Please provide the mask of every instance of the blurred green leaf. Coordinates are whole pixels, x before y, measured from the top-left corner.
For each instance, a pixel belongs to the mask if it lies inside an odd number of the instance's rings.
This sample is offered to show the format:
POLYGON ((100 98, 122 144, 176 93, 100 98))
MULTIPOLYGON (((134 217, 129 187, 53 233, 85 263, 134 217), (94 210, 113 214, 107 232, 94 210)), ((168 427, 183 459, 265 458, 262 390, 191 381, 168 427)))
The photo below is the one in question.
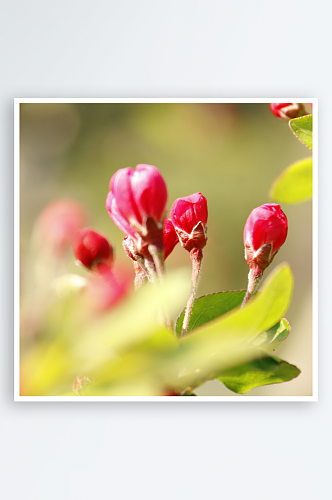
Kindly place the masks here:
MULTIPOLYGON (((236 291, 228 291, 215 293, 203 296, 195 299, 189 323, 188 332, 195 329, 216 318, 228 312, 238 306, 242 304, 246 291, 244 290, 240 290, 236 291)), ((185 309, 184 308, 177 320, 176 328, 176 332, 180 337, 182 330, 183 321, 184 319, 185 309)))
POLYGON ((299 140, 310 149, 312 150, 312 115, 306 115, 301 117, 290 120, 289 123, 290 128, 299 140))
POLYGON ((297 203, 312 199, 312 158, 306 158, 291 165, 285 170, 282 173, 275 181, 271 188, 270 195, 273 200, 280 203, 297 203))
POLYGON ((135 385, 145 385, 146 391, 150 390, 156 394, 161 394, 164 387, 171 388, 179 392, 189 392, 206 381, 215 378, 221 372, 266 356, 265 347, 271 350, 288 335, 288 324, 284 319, 275 326, 275 318, 280 318, 287 308, 291 297, 293 282, 289 265, 280 265, 267 279, 261 292, 247 304, 245 308, 228 313, 198 329, 179 341, 169 331, 160 328, 155 334, 116 359, 111 360, 96 367, 94 372, 86 374, 98 383, 88 389, 93 395, 118 395, 121 387, 129 387, 132 392, 136 389, 130 385, 135 381, 135 385), (274 323, 268 332, 263 333, 274 323))
POLYGON ((96 321, 83 332, 82 337, 81 347, 85 349, 88 355, 91 342, 106 345, 117 351, 122 352, 136 344, 140 343, 153 336, 158 330, 158 318, 165 307, 171 315, 176 314, 186 300, 190 289, 190 275, 188 269, 179 269, 175 272, 171 272, 166 276, 162 285, 158 284, 153 285, 148 283, 132 295, 130 299, 125 302, 98 321, 96 321))
POLYGON ((178 272, 163 290, 148 287, 137 294, 117 311, 104 318, 101 329, 94 330, 88 325, 85 331, 76 326, 72 331, 64 328, 50 345, 39 346, 22 364, 22 374, 28 374, 26 381, 30 395, 63 394, 69 392, 77 375, 84 375, 94 382, 83 388, 82 394, 97 395, 161 395, 165 388, 172 388, 176 391, 189 393, 204 381, 215 378, 220 372, 252 361, 266 355, 262 349, 263 344, 279 340, 279 336, 285 333, 285 328, 278 327, 266 337, 260 335, 275 325, 286 311, 291 297, 293 282, 289 265, 280 265, 267 279, 262 289, 244 308, 231 311, 195 330, 179 341, 170 331, 156 323, 157 304, 162 296, 175 310, 175 305, 184 291, 178 272), (104 320, 110 329, 110 339, 106 330, 104 320), (123 333, 124 338, 116 338, 123 333), (177 293, 176 285, 180 285, 177 293))
POLYGON ((267 351, 271 352, 281 345, 288 336, 290 332, 290 326, 287 320, 284 318, 279 322, 266 332, 259 334, 252 342, 252 346, 262 348, 267 351))
POLYGON ((275 357, 265 357, 240 366, 224 371, 218 378, 227 388, 234 392, 242 394, 246 393, 254 388, 266 385, 274 384, 289 381, 297 377, 301 372, 297 367, 275 357))

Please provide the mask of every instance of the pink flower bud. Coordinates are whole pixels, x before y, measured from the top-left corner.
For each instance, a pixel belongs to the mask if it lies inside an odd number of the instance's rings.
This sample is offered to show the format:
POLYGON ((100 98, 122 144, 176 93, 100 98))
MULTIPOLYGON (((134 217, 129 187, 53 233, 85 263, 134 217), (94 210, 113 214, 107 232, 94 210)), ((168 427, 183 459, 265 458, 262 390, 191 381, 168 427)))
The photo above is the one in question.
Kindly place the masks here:
POLYGON ((105 237, 90 228, 85 228, 76 232, 73 238, 73 251, 76 259, 89 269, 95 267, 100 263, 111 265, 113 260, 113 249, 105 237))
POLYGON ((164 253, 164 260, 167 260, 166 259, 173 250, 176 245, 179 241, 178 237, 172 222, 170 219, 165 218, 164 223, 163 233, 164 253))
POLYGON ((279 118, 286 120, 302 116, 306 114, 305 108, 302 103, 270 103, 270 108, 273 114, 279 118))
POLYGON ((171 208, 171 220, 172 222, 181 244, 186 250, 190 251, 194 248, 201 249, 206 245, 207 239, 207 230, 206 226, 208 214, 206 198, 200 193, 196 193, 187 197, 176 199, 171 208))
POLYGON ((110 182, 110 189, 116 201, 119 212, 139 235, 145 236, 147 231, 146 225, 147 219, 151 219, 158 225, 162 227, 167 201, 167 190, 165 182, 156 166, 141 164, 136 166, 136 171, 129 167, 118 170, 113 176, 110 182))
POLYGON ((89 305, 96 311, 103 312, 119 304, 128 294, 132 286, 132 276, 129 276, 128 272, 122 269, 118 269, 112 270, 105 265, 101 265, 98 270, 98 274, 92 274, 88 282, 87 297, 89 305))
POLYGON ((135 232, 129 223, 126 218, 123 217, 118 208, 117 203, 114 196, 112 192, 109 192, 106 201, 106 208, 110 217, 120 230, 124 232, 124 234, 131 236, 135 240, 137 239, 135 233, 135 232))
POLYGON ((86 213, 84 209, 80 204, 73 200, 67 199, 58 199, 48 204, 41 212, 37 221, 35 229, 35 242, 37 246, 54 253, 60 256, 66 252, 71 246, 74 233, 86 223, 86 213))
POLYGON ((286 240, 288 228, 288 224, 286 216, 278 204, 265 204, 252 211, 247 220, 244 231, 245 258, 249 265, 250 269, 254 269, 258 272, 263 270, 269 265, 280 248, 286 240))

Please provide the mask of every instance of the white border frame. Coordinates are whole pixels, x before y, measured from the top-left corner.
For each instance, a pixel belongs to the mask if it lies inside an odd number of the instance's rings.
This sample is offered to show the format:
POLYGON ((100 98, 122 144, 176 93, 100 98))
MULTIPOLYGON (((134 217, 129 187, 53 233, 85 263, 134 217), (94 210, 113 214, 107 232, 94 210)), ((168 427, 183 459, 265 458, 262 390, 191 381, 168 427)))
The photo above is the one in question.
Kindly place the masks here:
POLYGON ((318 402, 318 396, 318 98, 272 98, 14 98, 14 105, 14 402, 21 402, 120 402, 130 401, 135 402, 182 402, 193 403, 202 401, 209 402, 318 402), (20 103, 27 103, 260 103, 281 102, 285 101, 308 103, 313 103, 313 235, 313 290, 312 353, 313 372, 312 381, 312 396, 197 396, 193 398, 182 396, 82 396, 20 396, 20 297, 19 293, 20 287, 20 154, 20 103))

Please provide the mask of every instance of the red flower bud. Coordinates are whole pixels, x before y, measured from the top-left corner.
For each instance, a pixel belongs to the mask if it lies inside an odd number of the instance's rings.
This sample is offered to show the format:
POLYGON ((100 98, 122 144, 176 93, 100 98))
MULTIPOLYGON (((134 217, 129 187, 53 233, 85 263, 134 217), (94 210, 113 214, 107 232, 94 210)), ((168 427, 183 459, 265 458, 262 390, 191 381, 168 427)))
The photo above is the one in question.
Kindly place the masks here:
POLYGON ((114 196, 120 213, 137 232, 144 236, 146 220, 151 217, 157 224, 161 224, 163 220, 167 201, 167 190, 165 182, 158 169, 154 166, 150 165, 141 164, 136 166, 136 171, 129 167, 118 170, 113 176, 110 182, 110 189, 114 196))
POLYGON ((112 192, 109 192, 106 201, 106 208, 110 217, 120 230, 124 232, 127 235, 131 236, 135 241, 136 237, 135 232, 129 223, 126 218, 123 217, 118 208, 117 203, 114 196, 112 192))
POLYGON ((129 167, 118 170, 111 179, 110 184, 111 195, 108 195, 106 205, 111 218, 120 229, 137 241, 136 245, 139 252, 146 255, 149 245, 151 245, 162 250, 163 242, 163 223, 167 200, 167 190, 165 182, 156 166, 141 164, 136 166, 136 171, 129 167))
POLYGON ((304 105, 301 103, 270 103, 270 108, 273 114, 279 118, 286 120, 299 117, 305 115, 306 113, 304 105))
POLYGON ((112 270, 106 266, 101 266, 98 270, 98 274, 92 274, 88 282, 87 297, 89 305, 97 311, 105 311, 117 305, 127 296, 132 286, 132 277, 125 270, 121 269, 112 270))
POLYGON ((86 214, 84 209, 80 204, 73 200, 67 199, 58 199, 48 204, 41 212, 37 221, 35 229, 35 235, 36 245, 46 250, 49 250, 60 256, 66 252, 71 246, 74 233, 86 223, 86 214))
POLYGON ((179 241, 178 237, 172 222, 170 219, 165 218, 164 223, 163 233, 164 253, 164 260, 167 260, 166 259, 173 250, 176 245, 179 241))
POLYGON ((288 225, 286 216, 278 204, 265 204, 252 211, 247 220, 244 231, 245 258, 252 270, 254 268, 257 272, 262 271, 271 263, 275 255, 286 240, 288 228, 288 225))
POLYGON ((113 258, 113 249, 105 237, 90 228, 85 228, 76 232, 73 238, 73 251, 76 259, 89 269, 91 269, 101 263, 111 265, 113 258))
POLYGON ((193 194, 193 195, 175 200, 171 209, 171 220, 172 222, 181 244, 186 250, 190 251, 194 248, 201 249, 206 245, 207 239, 207 230, 206 226, 208 214, 206 198, 200 193, 193 194))

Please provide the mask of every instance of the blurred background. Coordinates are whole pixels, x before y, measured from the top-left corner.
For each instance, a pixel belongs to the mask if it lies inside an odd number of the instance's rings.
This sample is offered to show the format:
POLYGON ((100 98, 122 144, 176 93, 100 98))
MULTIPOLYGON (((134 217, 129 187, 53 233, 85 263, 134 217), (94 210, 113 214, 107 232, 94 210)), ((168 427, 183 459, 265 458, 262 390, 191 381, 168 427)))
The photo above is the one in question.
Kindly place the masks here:
MULTIPOLYGON (((278 175, 291 163, 310 154, 291 132, 287 124, 273 116, 267 104, 32 104, 21 104, 21 206, 21 252, 23 288, 27 289, 29 280, 24 265, 32 251, 31 242, 36 220, 42 209, 50 202, 59 198, 74 199, 81 203, 88 215, 86 224, 105 234, 115 247, 117 261, 132 273, 132 264, 122 250, 123 235, 110 219, 104 206, 110 178, 120 168, 145 163, 157 166, 167 183, 169 198, 168 209, 176 198, 200 192, 207 198, 209 211, 208 228, 208 243, 205 249, 203 269, 197 296, 218 291, 244 289, 247 284, 248 266, 244 259, 243 230, 246 220, 253 208, 271 201, 268 194, 271 185, 278 175)), ((265 274, 285 260, 291 265, 295 279, 294 297, 286 316, 292 327, 290 336, 276 352, 277 356, 298 366, 302 372, 298 378, 290 382, 254 389, 246 397, 257 395, 312 395, 312 212, 311 201, 296 205, 282 205, 290 224, 286 242, 265 274)), ((189 254, 178 245, 166 261, 166 270, 190 265, 189 254)), ((201 395, 236 395, 216 381, 207 383, 194 392, 201 395)), ((85 271, 75 267, 74 256, 68 255, 68 271, 86 276, 85 271)), ((179 306, 179 312, 185 304, 179 306)))

